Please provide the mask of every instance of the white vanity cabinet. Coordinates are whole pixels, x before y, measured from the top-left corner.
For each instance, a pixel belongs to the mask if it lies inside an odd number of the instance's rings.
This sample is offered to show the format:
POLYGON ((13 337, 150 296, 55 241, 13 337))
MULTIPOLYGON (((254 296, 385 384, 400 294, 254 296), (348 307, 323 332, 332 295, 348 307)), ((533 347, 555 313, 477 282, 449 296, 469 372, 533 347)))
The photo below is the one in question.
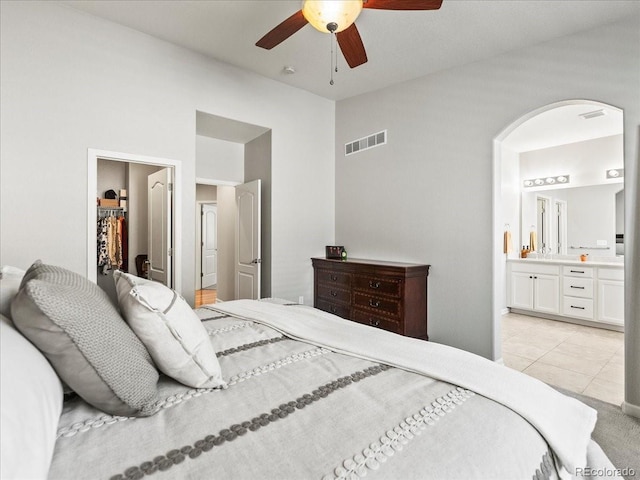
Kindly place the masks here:
POLYGON ((619 327, 624 325, 624 270, 622 264, 605 263, 601 264, 594 262, 584 263, 572 261, 532 260, 518 260, 507 261, 507 305, 510 309, 536 313, 549 318, 592 321, 594 325, 601 323, 619 327))
POLYGON ((593 284, 594 268, 578 266, 563 266, 563 314, 570 317, 576 317, 593 320, 594 316, 593 284))
POLYGON ((620 269, 599 268, 597 282, 597 298, 598 306, 597 317, 598 321, 620 325, 624 325, 624 271, 620 269))
POLYGON ((559 267, 550 265, 533 265, 513 264, 511 269, 510 294, 510 307, 536 311, 546 313, 559 313, 559 267))

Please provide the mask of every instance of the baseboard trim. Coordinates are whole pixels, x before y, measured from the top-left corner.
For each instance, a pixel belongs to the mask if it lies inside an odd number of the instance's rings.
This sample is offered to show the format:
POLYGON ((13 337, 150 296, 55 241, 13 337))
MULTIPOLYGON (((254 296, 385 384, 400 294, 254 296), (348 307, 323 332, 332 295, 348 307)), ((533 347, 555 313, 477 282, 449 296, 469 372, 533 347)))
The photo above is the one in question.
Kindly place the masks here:
POLYGON ((609 324, 601 322, 592 321, 576 318, 538 312, 514 308, 508 309, 512 313, 559 321, 585 326, 603 329, 616 331, 624 333, 624 326, 609 324))
POLYGON ((501 310, 501 315, 504 315, 509 313, 510 311, 511 310, 507 307, 506 307, 501 310))
POLYGON ((638 418, 640 418, 640 406, 628 403, 629 402, 623 401, 622 405, 621 406, 622 412, 627 415, 638 418))

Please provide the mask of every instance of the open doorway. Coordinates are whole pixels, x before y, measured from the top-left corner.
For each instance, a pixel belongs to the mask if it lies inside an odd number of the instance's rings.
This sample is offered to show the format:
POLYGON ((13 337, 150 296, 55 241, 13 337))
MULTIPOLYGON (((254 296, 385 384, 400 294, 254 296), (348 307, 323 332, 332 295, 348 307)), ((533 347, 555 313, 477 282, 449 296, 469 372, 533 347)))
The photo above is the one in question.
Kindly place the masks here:
POLYGON ((495 255, 494 296, 494 355, 507 365, 548 383, 612 403, 622 403, 624 396, 624 259, 616 250, 616 232, 625 228, 616 224, 615 195, 624 184, 623 111, 600 102, 572 100, 543 107, 524 116, 506 128, 495 140, 494 225, 496 243, 501 252, 495 255), (520 225, 518 246, 527 245, 534 231, 539 240, 534 251, 522 254, 519 247, 508 253, 502 253, 502 228, 505 224, 520 225), (611 171, 619 175, 612 179, 611 171))
MULTIPOLYGON (((88 149, 88 188, 87 277, 102 286, 114 301, 115 291, 112 278, 97 268, 99 260, 97 256, 98 234, 95 220, 100 218, 100 199, 104 197, 104 190, 116 190, 120 193, 125 192, 126 202, 121 210, 127 221, 127 257, 126 272, 149 277, 162 282, 180 293, 182 285, 181 272, 181 236, 176 234, 182 227, 180 183, 182 176, 181 161, 125 153, 88 149), (147 270, 147 275, 140 269, 136 258, 143 253, 154 267, 147 270)), ((124 269, 124 263, 118 267, 124 269)), ((122 205, 120 197, 118 206, 122 205)))
POLYGON ((202 112, 196 112, 196 269, 195 290, 196 306, 212 302, 212 291, 215 291, 215 303, 242 298, 258 298, 270 296, 271 292, 271 133, 270 129, 202 112), (215 283, 211 272, 215 268, 215 283), (215 242, 212 236, 215 229, 215 242))

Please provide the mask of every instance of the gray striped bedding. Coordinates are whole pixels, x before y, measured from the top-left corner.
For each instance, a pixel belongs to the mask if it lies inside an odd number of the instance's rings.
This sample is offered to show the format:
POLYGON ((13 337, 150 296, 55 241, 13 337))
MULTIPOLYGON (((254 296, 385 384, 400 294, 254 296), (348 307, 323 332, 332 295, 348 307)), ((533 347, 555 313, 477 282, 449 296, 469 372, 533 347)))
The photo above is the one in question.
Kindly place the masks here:
POLYGON ((261 323, 229 317, 205 307, 196 310, 207 330, 218 357, 228 387, 216 389, 191 389, 162 376, 158 386, 161 400, 156 415, 141 418, 108 416, 78 399, 66 402, 59 426, 56 448, 49 475, 53 479, 91 478, 118 479, 154 478, 189 479, 328 479, 332 478, 413 479, 517 479, 558 478, 550 448, 538 432, 521 416, 495 402, 459 386, 292 339, 261 323))

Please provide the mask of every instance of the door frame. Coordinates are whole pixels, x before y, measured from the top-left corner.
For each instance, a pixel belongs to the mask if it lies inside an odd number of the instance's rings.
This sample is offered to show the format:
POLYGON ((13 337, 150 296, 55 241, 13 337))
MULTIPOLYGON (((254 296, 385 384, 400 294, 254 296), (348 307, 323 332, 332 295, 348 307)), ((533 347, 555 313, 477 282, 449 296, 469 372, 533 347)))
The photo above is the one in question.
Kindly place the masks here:
POLYGON ((567 255, 567 201, 555 198, 554 201, 554 212, 553 212, 555 219, 554 226, 555 224, 555 231, 554 240, 556 241, 555 248, 555 253, 563 255, 567 255), (560 248, 558 248, 558 243, 560 243, 560 248), (556 219, 559 215, 560 220, 556 219))
POLYGON ((182 248, 181 235, 176 233, 182 231, 182 162, 178 160, 127 153, 88 148, 87 155, 88 174, 87 193, 88 206, 87 213, 87 278, 95 283, 97 282, 97 271, 95 267, 97 234, 95 224, 97 216, 97 170, 98 160, 107 160, 128 163, 135 163, 172 168, 173 178, 173 212, 172 245, 173 249, 172 264, 173 288, 177 293, 182 293, 182 248))

